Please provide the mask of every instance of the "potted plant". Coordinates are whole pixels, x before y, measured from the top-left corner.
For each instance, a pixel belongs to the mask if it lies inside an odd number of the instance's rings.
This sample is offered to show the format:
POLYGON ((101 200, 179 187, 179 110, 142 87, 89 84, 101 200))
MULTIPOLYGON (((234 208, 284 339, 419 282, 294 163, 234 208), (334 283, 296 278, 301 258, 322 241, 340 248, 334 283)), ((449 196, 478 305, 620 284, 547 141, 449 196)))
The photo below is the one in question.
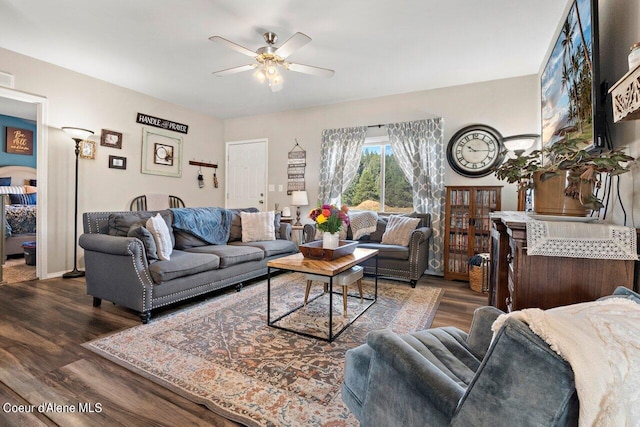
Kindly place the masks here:
POLYGON ((594 194, 594 189, 601 187, 602 181, 601 174, 612 176, 623 174, 630 170, 627 164, 635 159, 618 149, 609 151, 587 150, 581 147, 577 141, 567 139, 544 147, 540 150, 534 150, 530 154, 509 159, 494 170, 497 178, 512 183, 518 183, 518 190, 534 189, 535 212, 543 214, 576 215, 586 215, 588 210, 597 211, 603 207, 602 200, 594 194), (564 194, 552 196, 559 204, 558 208, 553 207, 549 210, 540 208, 538 201, 546 202, 548 198, 539 194, 539 190, 551 182, 562 189, 564 194))

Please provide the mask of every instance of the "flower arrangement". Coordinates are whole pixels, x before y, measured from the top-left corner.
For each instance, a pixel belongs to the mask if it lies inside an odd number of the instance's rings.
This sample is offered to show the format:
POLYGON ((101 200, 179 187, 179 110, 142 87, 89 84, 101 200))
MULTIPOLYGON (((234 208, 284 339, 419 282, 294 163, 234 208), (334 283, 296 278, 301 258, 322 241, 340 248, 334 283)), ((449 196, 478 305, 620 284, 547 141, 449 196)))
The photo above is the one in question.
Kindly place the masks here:
POLYGON ((308 217, 314 221, 315 221, 317 229, 323 232, 336 233, 340 231, 343 224, 349 226, 348 206, 344 205, 339 209, 334 205, 327 205, 325 204, 318 208, 314 209, 309 213, 308 217))

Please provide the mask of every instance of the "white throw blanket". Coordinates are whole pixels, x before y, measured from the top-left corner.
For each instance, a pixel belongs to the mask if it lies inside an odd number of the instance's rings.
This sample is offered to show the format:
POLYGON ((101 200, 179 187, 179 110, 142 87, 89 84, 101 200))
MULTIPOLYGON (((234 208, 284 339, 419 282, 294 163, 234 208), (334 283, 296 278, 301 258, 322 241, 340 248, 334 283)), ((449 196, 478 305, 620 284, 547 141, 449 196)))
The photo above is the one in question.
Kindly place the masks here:
POLYGON ((532 331, 548 343, 551 348, 570 364, 574 373, 577 392, 580 405, 579 426, 640 426, 640 304, 630 300, 621 298, 612 298, 598 301, 555 308, 544 311, 540 309, 526 309, 499 316, 492 326, 495 335, 508 316, 528 324, 532 331))
POLYGON ((349 212, 350 225, 352 230, 353 240, 357 240, 364 236, 366 236, 376 231, 377 225, 378 216, 376 212, 368 211, 363 211, 361 212, 349 212))
POLYGON ((152 211, 163 210, 169 208, 169 196, 166 194, 145 194, 147 207, 147 210, 152 211))

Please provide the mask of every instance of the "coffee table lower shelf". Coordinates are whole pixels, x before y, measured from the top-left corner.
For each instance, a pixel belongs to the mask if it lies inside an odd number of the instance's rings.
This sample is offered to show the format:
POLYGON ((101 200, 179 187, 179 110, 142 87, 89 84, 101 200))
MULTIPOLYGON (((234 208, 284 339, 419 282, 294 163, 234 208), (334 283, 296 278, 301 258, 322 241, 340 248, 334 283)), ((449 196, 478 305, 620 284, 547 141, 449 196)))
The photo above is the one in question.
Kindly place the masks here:
MULTIPOLYGON (((362 297, 363 301, 369 301, 365 307, 361 307, 357 315, 350 319, 334 334, 333 329, 334 324, 333 320, 333 294, 342 296, 342 294, 333 291, 333 283, 334 279, 339 273, 334 274, 316 270, 311 273, 328 277, 329 316, 328 327, 328 335, 321 336, 287 327, 276 324, 306 306, 303 304, 298 305, 292 309, 272 320, 271 317, 271 280, 272 268, 278 270, 285 270, 301 272, 311 272, 306 270, 298 262, 294 262, 290 265, 286 265, 286 257, 274 261, 274 265, 270 265, 272 262, 267 265, 268 278, 267 283, 267 322, 268 326, 316 339, 331 342, 336 338, 372 306, 377 301, 378 291, 378 275, 377 250, 366 250, 362 249, 360 254, 356 251, 355 256, 351 255, 345 256, 343 260, 339 259, 329 262, 344 263, 348 268, 372 257, 376 258, 375 259, 374 293, 373 297, 362 297)), ((307 307, 317 299, 326 295, 324 293, 316 296, 307 302, 307 307)), ((356 298, 360 301, 360 296, 351 295, 347 293, 347 298, 350 299, 356 298)), ((305 286, 302 282, 300 286, 305 286)))

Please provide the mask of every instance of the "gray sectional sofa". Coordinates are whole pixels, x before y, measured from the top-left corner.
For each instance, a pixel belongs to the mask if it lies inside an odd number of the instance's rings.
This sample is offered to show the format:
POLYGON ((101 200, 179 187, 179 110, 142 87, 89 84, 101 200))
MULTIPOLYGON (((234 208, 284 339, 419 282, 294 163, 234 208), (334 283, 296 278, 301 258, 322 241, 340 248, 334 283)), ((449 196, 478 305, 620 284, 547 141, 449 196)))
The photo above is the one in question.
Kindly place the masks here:
MULTIPOLYGON (((429 242, 432 234, 430 214, 410 213, 404 216, 420 218, 421 220, 418 226, 412 233, 408 246, 391 245, 381 243, 387 224, 389 215, 379 214, 375 232, 357 239, 359 247, 379 250, 378 261, 378 276, 409 281, 411 287, 415 287, 418 279, 423 275, 428 266, 429 242)), ((316 228, 314 224, 305 224, 303 229, 304 241, 306 243, 316 240, 316 228)), ((361 264, 365 269, 365 274, 375 275, 375 259, 370 259, 361 264)), ((353 236, 351 228, 348 226, 346 240, 352 240, 353 236)))
MULTIPOLYGON (((83 214, 84 234, 80 235, 79 244, 84 250, 87 293, 93 296, 93 306, 98 307, 104 299, 139 312, 143 323, 147 323, 153 309, 226 287, 235 285, 239 291, 244 282, 267 274, 266 264, 269 260, 298 252, 297 247, 291 239, 291 224, 279 223, 279 215, 275 220, 275 240, 243 243, 239 209, 227 210, 232 217, 228 241, 224 244, 212 245, 190 234, 172 227, 173 219, 172 210, 158 211, 110 212, 91 212, 83 214), (134 229, 159 212, 165 221, 171 234, 173 251, 169 260, 155 260, 149 252, 149 246, 137 237, 131 237, 134 229)), ((253 208, 243 210, 257 212, 253 208)))

